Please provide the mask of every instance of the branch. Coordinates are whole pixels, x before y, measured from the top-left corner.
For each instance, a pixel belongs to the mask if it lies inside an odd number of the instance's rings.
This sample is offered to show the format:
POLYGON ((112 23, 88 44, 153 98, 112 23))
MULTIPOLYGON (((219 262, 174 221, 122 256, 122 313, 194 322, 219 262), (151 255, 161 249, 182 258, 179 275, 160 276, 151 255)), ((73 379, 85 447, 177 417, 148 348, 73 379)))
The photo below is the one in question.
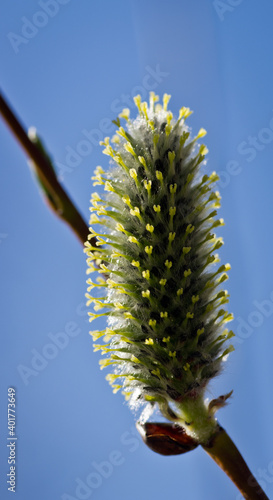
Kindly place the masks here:
POLYGON ((208 446, 203 446, 204 449, 219 466, 230 478, 242 494, 246 500, 269 500, 269 499, 260 486, 252 474, 242 456, 237 448, 224 429, 220 427, 218 432, 212 439, 208 446))
MULTIPOLYGON (((89 231, 88 226, 75 206, 59 182, 54 170, 51 160, 45 151, 40 140, 36 137, 31 140, 16 116, 10 107, 2 94, 0 94, 0 111, 5 121, 31 161, 33 165, 38 180, 45 194, 50 207, 56 215, 65 221, 75 233, 78 238, 83 244, 86 242, 89 231)), ((97 241, 93 238, 90 243, 95 246, 97 241)))

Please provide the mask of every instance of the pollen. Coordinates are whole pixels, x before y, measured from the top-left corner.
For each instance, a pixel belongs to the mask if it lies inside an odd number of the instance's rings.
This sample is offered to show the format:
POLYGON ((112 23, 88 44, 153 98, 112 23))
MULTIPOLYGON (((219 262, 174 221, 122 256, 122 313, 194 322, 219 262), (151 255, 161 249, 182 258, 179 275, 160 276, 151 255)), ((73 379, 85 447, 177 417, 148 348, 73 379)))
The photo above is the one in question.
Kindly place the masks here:
POLYGON ((205 145, 201 145, 199 150, 199 154, 203 156, 204 156, 208 153, 208 149, 205 145))
POLYGON ((103 369, 111 364, 111 363, 110 359, 103 359, 99 361, 100 367, 102 369, 103 369))
POLYGON ((146 246, 145 248, 145 252, 149 255, 151 255, 153 250, 153 246, 146 246))
POLYGON ((122 201, 130 207, 132 206, 131 203, 130 199, 128 195, 126 195, 122 197, 122 201))
POLYGON ((168 312, 166 311, 167 312, 162 312, 161 310, 160 315, 160 317, 163 318, 168 318, 168 312))
POLYGON ((155 133, 153 136, 153 143, 155 147, 157 146, 159 139, 159 134, 155 133))
POLYGON ((141 97, 142 96, 138 95, 134 97, 134 102, 138 109, 141 115, 141 97))
POLYGON ((150 232, 151 233, 155 232, 154 231, 154 226, 150 224, 147 224, 146 226, 146 230, 150 232))
POLYGON ((129 120, 130 114, 130 109, 128 108, 124 108, 120 114, 119 115, 118 114, 119 118, 124 118, 125 120, 129 120))
POLYGON ((152 185, 152 181, 150 180, 148 181, 144 180, 144 185, 145 189, 149 192, 147 193, 150 193, 152 185))
POLYGON ((147 112, 148 108, 147 103, 144 101, 145 102, 141 103, 141 110, 147 121, 148 121, 148 116, 147 112))
POLYGON ((160 372, 159 368, 155 369, 150 372, 157 377, 159 378, 160 376, 160 372))
POLYGON ((125 312, 124 315, 125 319, 130 319, 128 320, 133 319, 134 319, 133 315, 129 312, 125 312))
POLYGON ((119 127, 119 131, 118 129, 117 134, 126 139, 127 139, 127 136, 125 131, 123 127, 119 127))
POLYGON ((131 215, 139 217, 140 215, 140 211, 138 207, 134 207, 134 208, 130 210, 130 213, 131 215))
POLYGON ((189 109, 191 108, 186 107, 182 107, 180 110, 179 115, 179 119, 183 118, 185 119, 189 117, 192 113, 193 112, 189 109))
POLYGON ((177 184, 171 184, 169 187, 170 192, 171 194, 175 194, 177 190, 177 184))
POLYGON ((99 174, 101 175, 105 173, 105 172, 101 166, 97 166, 95 170, 95 175, 99 175, 99 174))
POLYGON ((136 237, 132 236, 129 236, 128 239, 128 241, 132 243, 139 244, 139 242, 136 237))
POLYGON ((115 190, 112 185, 109 181, 106 181, 105 186, 105 191, 110 191, 115 192, 115 190))
POLYGON ((103 201, 97 192, 93 193, 92 194, 91 199, 91 203, 94 199, 94 201, 99 201, 97 202, 103 201))
POLYGON ((105 146, 109 145, 110 139, 110 137, 106 137, 105 136, 104 141, 100 141, 100 145, 104 145, 105 146))
POLYGON ((116 230, 122 232, 126 231, 125 230, 124 226, 122 224, 118 223, 116 225, 116 230))
POLYGON ((135 180, 137 180, 137 173, 135 169, 133 168, 129 170, 129 173, 131 177, 135 180))
POLYGON ((174 167, 173 167, 175 156, 175 152, 173 151, 169 151, 168 155, 168 159, 170 164, 170 169, 173 175, 175 173, 174 171, 174 167))
POLYGON ((154 109, 154 104, 159 100, 159 96, 154 93, 156 92, 152 91, 150 93, 149 99, 150 107, 153 111, 154 109))
POLYGON ((204 137, 207 133, 207 131, 203 128, 201 128, 198 133, 196 137, 196 139, 198 139, 204 137))
POLYGON ((167 107, 170 99, 171 97, 171 95, 165 94, 164 93, 163 100, 163 107, 164 111, 167 111, 167 107))
POLYGON ((193 225, 191 224, 189 224, 186 229, 186 234, 191 234, 194 230, 195 229, 193 225))
POLYGON ((141 164, 145 167, 146 170, 147 168, 147 166, 145 158, 142 156, 138 156, 138 159, 141 164))
POLYGON ((133 155, 131 156, 137 157, 137 156, 131 144, 130 143, 126 143, 124 146, 125 150, 131 154, 133 155))
MULTIPOLYGON (((172 129, 172 125, 169 123, 168 122, 165 128, 165 132, 167 137, 169 136, 172 129)), ((167 121, 170 121, 170 115, 167 115, 167 121)))
POLYGON ((149 339, 145 339, 145 344, 148 345, 153 345, 154 344, 154 340, 151 338, 147 338, 149 339))
POLYGON ((99 223, 100 221, 99 217, 95 214, 91 214, 90 219, 90 224, 92 224, 99 223))
POLYGON ((149 280, 150 276, 150 272, 149 270, 145 270, 142 272, 142 276, 146 279, 149 280))
POLYGON ((134 355, 131 356, 131 361, 135 363, 140 363, 139 359, 134 355))
POLYGON ((114 156, 114 152, 113 148, 109 145, 107 145, 103 151, 104 154, 112 157, 114 156))
POLYGON ((123 309, 124 308, 123 304, 122 304, 119 302, 114 302, 114 305, 116 309, 123 309))
POLYGON ((162 172, 157 170, 156 172, 156 176, 157 180, 160 180, 158 181, 163 182, 163 176, 162 172))
POLYGON ((117 393, 122 387, 122 385, 114 384, 112 384, 113 392, 113 394, 117 393))
POLYGON ((111 139, 112 143, 116 144, 116 145, 120 144, 120 137, 116 134, 114 134, 111 139))
MULTIPOLYGON (((117 387, 121 388, 122 386, 114 384, 114 383, 119 376, 118 374, 109 374, 104 378, 113 386, 111 387, 115 387, 118 388, 117 387)), ((116 392, 117 388, 116 390, 112 391, 115 392, 116 392)))
POLYGON ((175 232, 170 232, 168 238, 168 239, 170 243, 174 241, 176 234, 175 232))
POLYGON ((199 300, 199 295, 193 295, 192 298, 192 303, 194 304, 198 302, 199 300))

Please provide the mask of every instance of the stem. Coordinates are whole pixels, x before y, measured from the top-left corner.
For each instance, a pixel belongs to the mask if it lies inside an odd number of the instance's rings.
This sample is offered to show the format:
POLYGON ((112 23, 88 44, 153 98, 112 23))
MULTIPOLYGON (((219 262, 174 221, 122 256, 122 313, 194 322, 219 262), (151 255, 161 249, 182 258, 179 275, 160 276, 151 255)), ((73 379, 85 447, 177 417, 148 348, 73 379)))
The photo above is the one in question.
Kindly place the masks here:
POLYGON ((208 408, 204 401, 203 394, 202 394, 197 398, 185 398, 181 403, 177 404, 178 416, 179 417, 178 422, 185 428, 188 435, 195 439, 200 443, 208 443, 218 430, 218 423, 214 416, 209 413, 208 408))
POLYGON ((252 474, 242 456, 237 448, 224 429, 220 427, 213 414, 209 411, 209 407, 204 402, 202 394, 197 399, 185 398, 177 407, 179 411, 178 415, 182 425, 185 429, 187 434, 201 444, 204 449, 224 471, 238 488, 246 500, 269 500, 252 474))
MULTIPOLYGON (((37 146, 35 143, 30 140, 26 132, 5 99, 0 93, 0 112, 14 135, 17 139, 27 155, 31 159, 34 164, 40 181, 48 195, 48 199, 50 206, 55 214, 66 222, 74 232, 83 245, 86 242, 89 231, 88 226, 75 206, 59 182, 50 161, 37 146)), ((96 244, 96 240, 94 237, 90 242, 94 247, 96 244)))
POLYGON ((208 445, 202 445, 204 449, 219 466, 230 478, 242 494, 246 500, 269 500, 269 499, 260 486, 252 474, 242 456, 237 448, 226 432, 222 427, 219 427, 219 431, 213 437, 208 445))

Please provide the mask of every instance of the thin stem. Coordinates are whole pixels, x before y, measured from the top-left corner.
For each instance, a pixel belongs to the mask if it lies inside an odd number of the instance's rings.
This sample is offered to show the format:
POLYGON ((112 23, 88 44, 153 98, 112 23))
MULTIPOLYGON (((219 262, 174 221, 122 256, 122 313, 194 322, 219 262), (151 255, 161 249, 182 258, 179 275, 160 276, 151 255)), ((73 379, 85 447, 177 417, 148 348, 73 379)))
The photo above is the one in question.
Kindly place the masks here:
MULTIPOLYGON (((35 165, 38 177, 46 192, 49 204, 55 214, 66 222, 74 232, 83 245, 86 242, 89 231, 88 226, 75 206, 59 182, 50 161, 37 146, 35 143, 30 140, 26 132, 10 107, 2 94, 0 94, 0 111, 6 123, 10 128, 12 132, 17 139, 27 155, 35 165)), ((94 237, 90 242, 94 247, 96 244, 96 240, 94 237)))
POLYGON ((251 472, 239 451, 231 439, 223 428, 219 427, 219 432, 213 437, 208 445, 203 447, 204 449, 231 479, 246 500, 269 500, 269 499, 260 486, 251 472))
POLYGON ((187 398, 185 397, 181 403, 177 403, 176 407, 178 418, 178 425, 181 419, 181 425, 187 429, 187 434, 196 439, 200 443, 207 443, 218 431, 219 426, 213 415, 209 414, 208 408, 204 400, 203 393, 198 398, 187 398))

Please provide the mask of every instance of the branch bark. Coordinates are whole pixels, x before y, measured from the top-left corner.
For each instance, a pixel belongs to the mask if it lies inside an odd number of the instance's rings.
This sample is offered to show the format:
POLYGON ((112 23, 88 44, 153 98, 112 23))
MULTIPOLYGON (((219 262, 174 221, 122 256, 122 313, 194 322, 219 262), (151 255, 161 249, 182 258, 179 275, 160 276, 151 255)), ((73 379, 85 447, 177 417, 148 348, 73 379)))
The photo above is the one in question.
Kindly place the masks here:
MULTIPOLYGON (((0 94, 0 112, 3 118, 22 147, 26 154, 31 160, 35 166, 36 173, 43 188, 46 193, 49 204, 54 213, 60 218, 68 224, 82 244, 86 242, 89 231, 88 227, 86 223, 76 207, 58 180, 53 167, 49 159, 34 142, 30 140, 26 131, 2 94, 0 94)), ((91 244, 95 247, 96 243, 95 238, 91 240, 91 244)))
POLYGON ((230 478, 242 494, 245 500, 269 500, 269 499, 251 472, 239 451, 224 429, 220 427, 218 432, 207 446, 203 446, 203 448, 219 466, 230 478))

